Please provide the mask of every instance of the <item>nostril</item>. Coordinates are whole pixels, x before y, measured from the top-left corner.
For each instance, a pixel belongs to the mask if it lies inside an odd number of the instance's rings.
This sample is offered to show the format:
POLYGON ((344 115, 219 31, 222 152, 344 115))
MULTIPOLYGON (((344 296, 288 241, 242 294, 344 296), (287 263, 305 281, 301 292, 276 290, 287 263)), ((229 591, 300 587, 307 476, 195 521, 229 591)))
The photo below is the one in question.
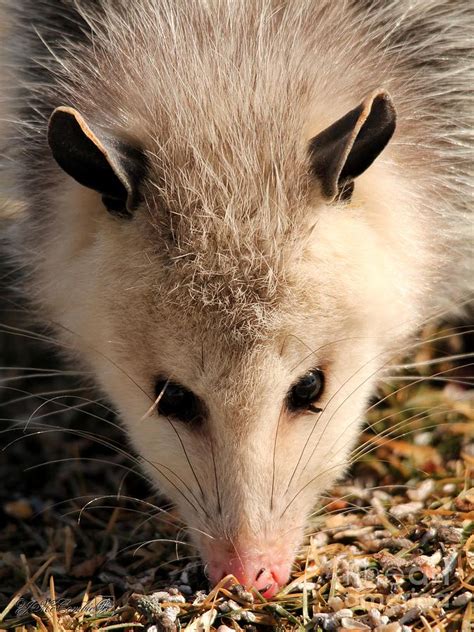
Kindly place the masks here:
POLYGON ((234 576, 238 583, 244 586, 248 589, 254 588, 258 591, 266 598, 272 598, 288 580, 290 572, 291 563, 287 561, 264 559, 259 555, 242 554, 231 557, 226 554, 212 559, 208 563, 208 574, 211 581, 215 586, 226 577, 230 575, 234 576))

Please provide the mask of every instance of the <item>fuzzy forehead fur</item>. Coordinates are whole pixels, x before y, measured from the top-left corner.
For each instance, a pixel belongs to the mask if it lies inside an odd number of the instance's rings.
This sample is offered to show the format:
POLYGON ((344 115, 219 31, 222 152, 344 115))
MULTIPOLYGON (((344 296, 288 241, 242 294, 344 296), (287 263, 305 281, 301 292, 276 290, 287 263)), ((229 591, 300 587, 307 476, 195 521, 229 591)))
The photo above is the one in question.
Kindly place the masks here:
MULTIPOLYGON (((468 70, 466 41, 458 36, 460 25, 472 23, 472 12, 463 2, 355 2, 263 0, 203 0, 181 3, 170 0, 78 2, 42 0, 33 12, 26 1, 24 19, 36 16, 32 36, 37 42, 27 86, 29 108, 23 129, 25 145, 33 163, 27 178, 35 184, 35 154, 41 163, 37 186, 42 187, 46 178, 63 181, 47 150, 44 132, 50 112, 60 104, 75 107, 88 122, 144 147, 150 167, 144 187, 145 203, 138 220, 145 224, 142 230, 169 273, 161 278, 161 290, 179 300, 223 313, 229 323, 231 307, 237 319, 253 328, 273 306, 295 299, 293 288, 298 261, 324 210, 316 182, 309 181, 307 149, 309 139, 351 109, 377 88, 383 87, 391 93, 398 112, 397 135, 379 160, 388 167, 380 175, 398 173, 398 186, 372 192, 358 203, 365 208, 364 221, 390 243, 386 223, 377 216, 376 195, 384 207, 387 195, 392 195, 392 219, 397 211, 409 225, 415 212, 421 232, 433 230, 430 240, 444 239, 460 257, 441 262, 451 285, 450 271, 466 260, 466 241, 455 228, 455 219, 464 215, 470 159, 459 148, 468 141, 468 132, 451 117, 467 118, 468 102, 460 84, 453 79, 468 70), (444 200, 442 206, 426 199, 427 192, 444 200), (436 49, 429 50, 425 43, 436 34, 436 49), (388 33, 387 24, 397 25, 388 33)), ((437 268, 432 279, 443 276, 437 268)))
MULTIPOLYGON (((109 4, 106 19, 79 4, 93 31, 94 48, 78 53, 68 51, 61 60, 56 102, 75 106, 86 118, 119 136, 125 134, 145 149, 150 168, 145 188, 145 230, 166 273, 156 282, 162 299, 192 313, 203 309, 222 319, 222 325, 256 335, 268 326, 276 308, 290 316, 283 306, 293 303, 295 316, 303 298, 305 281, 296 272, 312 227, 317 223, 319 205, 317 183, 309 180, 307 148, 311 136, 360 101, 383 80, 375 73, 356 89, 357 77, 353 58, 365 54, 361 47, 341 51, 338 46, 318 47, 319 40, 334 41, 324 25, 338 12, 332 3, 230 2, 187 2, 185 10, 170 2, 146 2, 135 8, 126 3, 109 4)), ((355 13, 348 8, 347 21, 337 39, 354 29, 355 13)), ((356 22, 361 41, 365 38, 362 24, 356 22)))
POLYGON ((316 216, 308 214, 308 207, 317 195, 317 186, 308 176, 308 129, 317 83, 309 51, 299 49, 289 60, 282 47, 290 31, 297 40, 307 28, 299 11, 265 2, 256 12, 247 3, 191 3, 182 14, 166 3, 151 3, 141 7, 139 16, 128 6, 125 17, 131 24, 140 19, 141 29, 139 41, 135 31, 119 29, 123 6, 111 11, 105 23, 94 25, 97 44, 93 60, 81 55, 84 73, 89 73, 88 83, 78 91, 70 87, 71 71, 62 99, 78 108, 86 117, 119 135, 124 131, 146 149, 149 168, 145 197, 147 224, 145 228, 167 273, 160 279, 160 290, 183 309, 197 310, 201 307, 222 315, 226 324, 257 333, 272 309, 292 299, 296 305, 291 275, 316 216), (118 68, 115 60, 120 50, 123 62, 118 68))
MULTIPOLYGON (((286 302, 292 294, 291 272, 317 216, 309 216, 308 207, 317 195, 317 184, 308 178, 308 128, 317 84, 309 51, 299 49, 289 60, 282 47, 290 31, 298 40, 306 29, 299 11, 267 2, 256 11, 247 3, 197 3, 191 3, 182 15, 166 3, 149 3, 140 17, 143 41, 135 42, 136 33, 117 32, 114 21, 119 19, 120 9, 109 17, 107 32, 100 32, 94 77, 100 84, 107 77, 106 91, 99 90, 107 101, 107 107, 86 93, 75 106, 100 123, 115 130, 125 129, 145 147, 150 167, 145 199, 151 231, 162 265, 169 271, 167 291, 172 300, 178 301, 187 293, 182 307, 203 308, 222 314, 228 326, 231 321, 257 333, 259 323, 267 321, 269 310, 286 302), (127 52, 119 78, 112 75, 117 69, 112 60, 118 50, 127 52), (153 54, 136 56, 137 46, 151 49, 153 54), (98 111, 89 112, 92 102, 98 111), (143 87, 142 76, 149 77, 143 87)), ((94 80, 90 89, 98 93, 94 80)))

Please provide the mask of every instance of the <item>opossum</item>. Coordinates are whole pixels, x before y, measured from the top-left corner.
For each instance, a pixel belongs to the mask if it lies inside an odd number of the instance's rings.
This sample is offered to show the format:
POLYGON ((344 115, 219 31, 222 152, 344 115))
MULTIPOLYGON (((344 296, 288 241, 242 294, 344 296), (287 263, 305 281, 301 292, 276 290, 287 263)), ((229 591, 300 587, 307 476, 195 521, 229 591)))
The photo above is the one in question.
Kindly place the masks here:
POLYGON ((345 472, 368 402, 385 367, 406 348, 422 323, 445 310, 455 310, 472 292, 472 228, 470 180, 473 3, 462 0, 138 0, 3 0, 7 34, 2 74, 4 167, 24 207, 12 240, 25 273, 24 292, 70 353, 72 363, 91 369, 120 416, 147 475, 176 504, 214 584, 229 574, 270 598, 286 583, 312 507, 322 493, 345 472))

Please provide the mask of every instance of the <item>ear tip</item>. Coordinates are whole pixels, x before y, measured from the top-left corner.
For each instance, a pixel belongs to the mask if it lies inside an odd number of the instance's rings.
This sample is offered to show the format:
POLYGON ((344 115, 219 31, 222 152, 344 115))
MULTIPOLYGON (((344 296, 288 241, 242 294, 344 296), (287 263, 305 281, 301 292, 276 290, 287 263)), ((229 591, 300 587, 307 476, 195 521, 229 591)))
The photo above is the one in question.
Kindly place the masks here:
POLYGON ((77 123, 81 117, 78 112, 74 108, 67 106, 59 106, 54 109, 49 117, 49 121, 48 125, 51 125, 51 123, 59 119, 74 119, 77 123))
POLYGON ((377 101, 385 106, 387 110, 389 110, 394 113, 396 113, 396 109, 391 95, 385 88, 380 88, 375 91, 369 98, 373 103, 377 101))
POLYGON ((66 126, 71 126, 71 124, 78 125, 77 113, 70 107, 61 106, 54 109, 49 118, 47 130, 48 141, 50 145, 53 142, 59 139, 64 132, 66 126))

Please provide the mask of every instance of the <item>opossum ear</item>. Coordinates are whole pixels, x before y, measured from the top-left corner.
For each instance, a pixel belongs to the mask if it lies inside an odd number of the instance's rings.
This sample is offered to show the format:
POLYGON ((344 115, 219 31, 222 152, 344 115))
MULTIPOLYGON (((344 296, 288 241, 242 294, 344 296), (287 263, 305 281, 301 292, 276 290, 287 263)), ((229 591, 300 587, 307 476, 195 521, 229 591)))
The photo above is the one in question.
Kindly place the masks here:
POLYGON ((55 160, 63 170, 81 184, 101 193, 104 204, 111 214, 123 217, 130 217, 140 200, 139 185, 145 174, 146 166, 145 156, 140 150, 98 131, 93 131, 83 118, 75 109, 68 107, 58 107, 51 116, 48 129, 48 142, 55 160))
POLYGON ((367 169, 387 145, 395 129, 396 121, 396 112, 389 94, 382 90, 378 90, 356 107, 312 139, 309 146, 312 172, 320 181, 323 194, 331 200, 337 196, 344 197, 351 194, 353 187, 353 180, 367 169))

